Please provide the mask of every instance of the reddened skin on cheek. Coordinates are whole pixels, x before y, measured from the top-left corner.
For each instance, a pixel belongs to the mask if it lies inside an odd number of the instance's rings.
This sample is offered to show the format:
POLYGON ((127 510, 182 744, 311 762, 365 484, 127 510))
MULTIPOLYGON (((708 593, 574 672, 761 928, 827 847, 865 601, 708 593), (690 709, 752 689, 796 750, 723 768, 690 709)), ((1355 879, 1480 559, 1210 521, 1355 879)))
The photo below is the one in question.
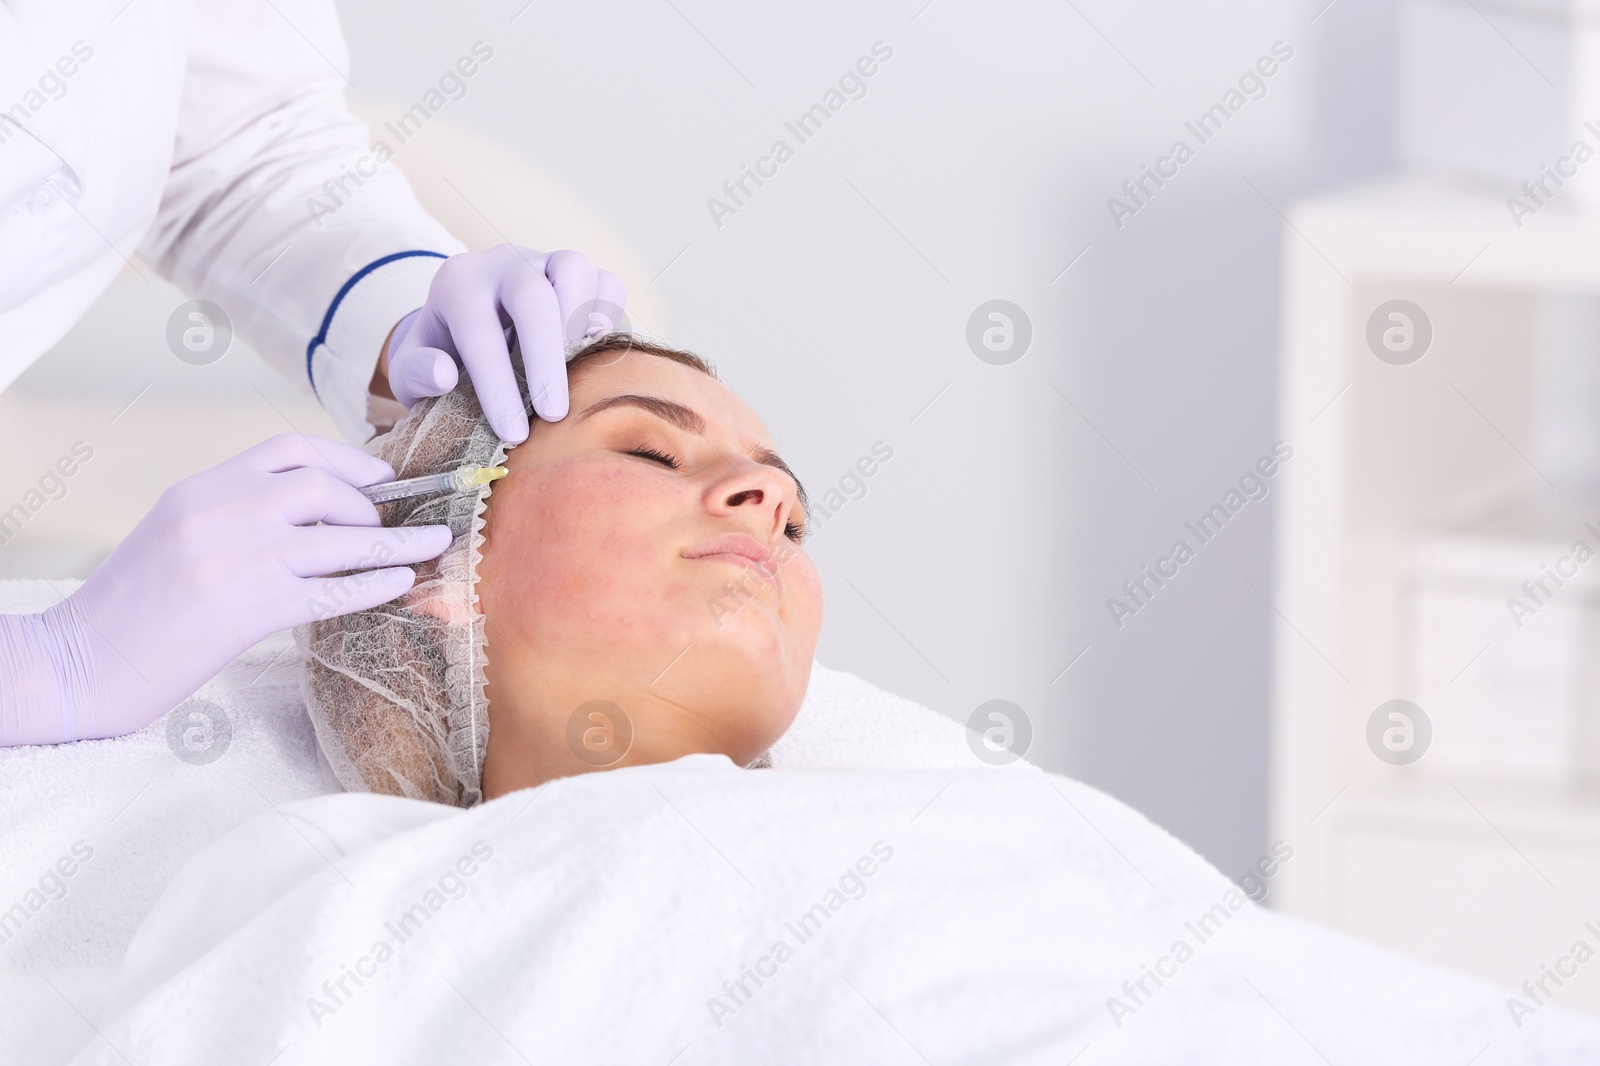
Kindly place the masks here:
POLYGON ((507 583, 516 587, 515 599, 506 598, 531 638, 548 647, 578 652, 571 642, 575 632, 588 632, 595 642, 614 647, 633 645, 646 657, 654 657, 656 644, 684 638, 685 623, 670 610, 683 579, 674 528, 683 526, 685 509, 683 486, 637 462, 603 451, 549 460, 540 467, 540 477, 523 481, 515 506, 506 510, 515 517, 499 528, 517 558, 517 571, 507 583))

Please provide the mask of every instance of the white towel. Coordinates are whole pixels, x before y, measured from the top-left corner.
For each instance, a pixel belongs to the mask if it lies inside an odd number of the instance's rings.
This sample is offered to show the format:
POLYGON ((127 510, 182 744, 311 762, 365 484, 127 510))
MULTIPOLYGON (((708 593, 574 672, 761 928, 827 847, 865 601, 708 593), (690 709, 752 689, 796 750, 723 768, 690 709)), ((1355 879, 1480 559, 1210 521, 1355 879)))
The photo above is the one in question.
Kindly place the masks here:
MULTIPOLYGON (((89 1040, 133 934, 166 884, 189 858, 245 821, 285 803, 340 790, 318 747, 300 695, 298 654, 287 635, 276 636, 248 651, 169 716, 126 738, 0 750, 0 806, 7 830, 0 838, 0 999, 13 1023, 0 1025, 0 1063, 62 1063, 89 1040), (167 734, 175 721, 201 749, 180 760, 167 734), (206 717, 220 710, 232 734, 225 742, 214 725, 207 750, 206 717), (198 761, 222 746, 216 761, 198 761)), ((773 764, 785 767, 948 767, 980 765, 967 746, 962 726, 851 675, 815 664, 805 703, 791 731, 773 750, 773 764)), ((76 582, 2 581, 0 613, 39 611, 75 588, 76 582)))
POLYGON ((1214 867, 1122 803, 1058 775, 967 770, 739 770, 723 756, 691 755, 675 762, 572 777, 463 811, 389 797, 325 796, 288 807, 298 829, 269 814, 208 849, 180 873, 134 944, 118 1001, 128 1003, 77 1064, 350 1063, 510 1062, 731 1064, 828 1063, 1248 1064, 1333 1063, 1369 1066, 1560 1066, 1600 1062, 1600 1024, 1548 1005, 1523 1026, 1507 1013, 1502 992, 1256 907, 1214 867))
POLYGON ((982 768, 968 743, 967 728, 921 705, 877 687, 854 675, 824 667, 815 663, 804 703, 789 731, 770 750, 772 765, 784 768, 880 768, 887 769, 982 768))
MULTIPOLYGON (((89 1039, 133 933, 165 886, 191 856, 249 819, 278 805, 339 790, 316 746, 299 695, 298 665, 288 638, 279 635, 246 652, 172 715, 136 733, 112 740, 0 749, 0 804, 7 830, 0 838, 0 997, 8 1023, 0 1026, 0 1062, 44 1064, 64 1061, 89 1039), (176 719, 189 731, 185 762, 168 741, 168 726, 176 719), (228 723, 211 722, 207 750, 207 720, 188 718, 191 711, 217 718, 219 710, 228 723)), ((74 582, 0 582, 0 610, 17 613, 42 609, 76 586, 74 582)))

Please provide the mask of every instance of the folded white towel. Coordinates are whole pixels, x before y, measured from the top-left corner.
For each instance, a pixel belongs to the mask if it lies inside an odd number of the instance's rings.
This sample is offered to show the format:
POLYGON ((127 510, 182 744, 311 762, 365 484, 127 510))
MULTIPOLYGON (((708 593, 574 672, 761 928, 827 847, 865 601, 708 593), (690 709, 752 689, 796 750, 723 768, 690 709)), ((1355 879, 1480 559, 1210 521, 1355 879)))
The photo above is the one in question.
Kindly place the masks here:
POLYGON ((1525 1027, 1506 1012, 1504 993, 1259 908, 1193 851, 1106 794, 1056 775, 969 770, 783 769, 742 773, 724 756, 694 755, 669 763, 573 777, 463 811, 388 796, 323 796, 256 819, 185 866, 135 941, 117 998, 129 1011, 106 1021, 76 1064, 352 1063, 516 1062, 721 1064, 844 1063, 1315 1064, 1378 1066, 1561 1066, 1600 1062, 1600 1024, 1546 1005, 1525 1027))
POLYGON ((820 663, 814 665, 805 700, 790 730, 769 751, 774 767, 918 769, 952 768, 971 769, 984 766, 969 747, 967 728, 921 705, 876 687, 855 675, 823 667, 820 663))
MULTIPOLYGON (((0 999, 13 1023, 0 1026, 0 1063, 63 1063, 90 1039, 133 934, 166 884, 189 858, 236 827, 277 805, 341 790, 317 745, 300 695, 298 654, 285 634, 250 649, 169 716, 127 737, 54 746, 0 749, 0 804, 8 830, 0 836, 0 999)), ((805 703, 791 731, 773 748, 773 764, 785 767, 941 768, 982 766, 967 746, 963 726, 848 674, 815 664, 805 703)), ((76 582, 0 581, 0 613, 42 610, 76 587, 76 582)))
MULTIPOLYGON (((7 830, 0 838, 0 991, 10 1023, 0 1027, 0 1062, 41 1063, 63 1062, 92 1037, 107 993, 134 932, 163 888, 190 857, 237 826, 278 805, 339 790, 305 719, 292 641, 280 635, 248 651, 171 715, 134 734, 110 740, 0 749, 0 810, 4 810, 7 830)), ((73 582, 0 582, 0 611, 39 611, 76 586, 73 582)))

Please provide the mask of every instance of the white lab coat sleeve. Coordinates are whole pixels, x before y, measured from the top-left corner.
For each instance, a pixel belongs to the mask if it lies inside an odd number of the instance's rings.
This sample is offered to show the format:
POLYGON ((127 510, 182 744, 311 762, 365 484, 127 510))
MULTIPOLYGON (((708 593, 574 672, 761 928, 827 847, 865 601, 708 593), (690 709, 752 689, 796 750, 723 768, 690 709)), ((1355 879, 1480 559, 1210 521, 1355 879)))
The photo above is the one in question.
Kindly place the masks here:
POLYGON ((383 341, 397 320, 424 303, 429 283, 445 257, 464 247, 421 208, 404 177, 345 104, 349 58, 332 0, 195 0, 174 154, 158 217, 138 251, 161 275, 225 310, 237 331, 285 374, 313 390, 345 436, 361 442, 374 432, 367 418, 368 388, 383 341))

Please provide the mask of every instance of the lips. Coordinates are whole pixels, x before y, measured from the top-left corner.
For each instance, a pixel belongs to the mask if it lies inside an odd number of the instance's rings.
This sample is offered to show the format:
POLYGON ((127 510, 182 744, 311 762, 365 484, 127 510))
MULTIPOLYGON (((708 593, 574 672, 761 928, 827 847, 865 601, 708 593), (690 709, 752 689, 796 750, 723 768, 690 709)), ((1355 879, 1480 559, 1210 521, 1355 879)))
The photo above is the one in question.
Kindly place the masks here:
POLYGON ((743 533, 728 533, 707 539, 698 545, 682 552, 682 557, 690 559, 718 559, 750 566, 764 576, 775 582, 781 581, 781 576, 770 552, 753 536, 743 533))

